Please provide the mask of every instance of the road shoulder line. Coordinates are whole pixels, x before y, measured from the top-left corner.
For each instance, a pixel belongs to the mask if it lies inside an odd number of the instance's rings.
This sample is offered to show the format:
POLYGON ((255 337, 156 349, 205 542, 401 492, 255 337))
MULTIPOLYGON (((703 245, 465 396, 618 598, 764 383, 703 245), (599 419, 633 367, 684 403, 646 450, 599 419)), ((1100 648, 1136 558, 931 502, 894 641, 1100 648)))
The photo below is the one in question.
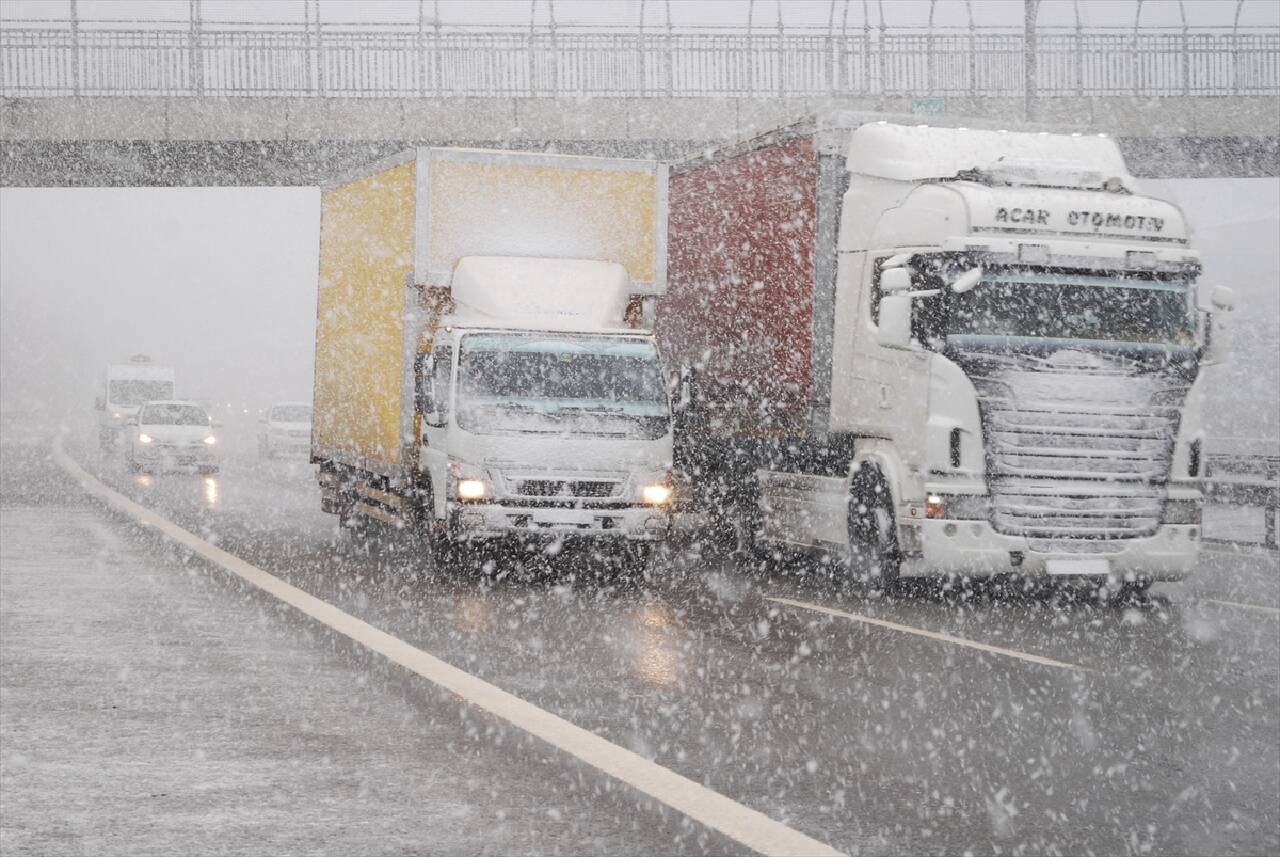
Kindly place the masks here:
POLYGON ((847 612, 824 606, 780 597, 767 596, 768 601, 796 608, 820 613, 861 623, 885 628, 967 648, 1017 659, 1040 665, 1080 672, 1092 672, 1088 668, 1028 653, 974 641, 939 632, 930 631, 889 621, 847 612))
POLYGON ((703 825, 762 855, 837 855, 841 852, 727 797, 509 693, 400 640, 213 545, 108 487, 67 455, 60 435, 53 443, 54 460, 88 493, 116 509, 129 515, 197 555, 217 565, 367 649, 449 691, 469 703, 501 719, 703 825))
POLYGON ((1280 608, 1262 605, 1218 599, 1208 598, 1197 599, 1202 603, 1208 603, 1236 608, 1266 612, 1270 614, 1280 616, 1280 608))

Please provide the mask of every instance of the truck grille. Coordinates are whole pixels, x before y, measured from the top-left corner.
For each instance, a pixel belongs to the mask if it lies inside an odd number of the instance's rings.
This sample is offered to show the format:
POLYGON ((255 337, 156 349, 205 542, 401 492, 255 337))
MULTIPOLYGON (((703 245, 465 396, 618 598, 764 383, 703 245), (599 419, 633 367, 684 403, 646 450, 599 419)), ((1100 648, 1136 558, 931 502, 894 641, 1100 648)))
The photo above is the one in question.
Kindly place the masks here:
POLYGON ((516 482, 516 490, 519 495, 539 497, 575 497, 598 498, 615 496, 619 491, 620 483, 614 481, 598 480, 562 480, 529 479, 516 482))
POLYGON ((992 498, 992 525, 1001 533, 1048 541, 1047 549, 1060 539, 1111 540, 1153 535, 1161 520, 1181 405, 1188 383, 1166 367, 1149 367, 1123 357, 1064 350, 1047 358, 968 355, 967 363, 977 389, 987 444, 987 466, 992 498))

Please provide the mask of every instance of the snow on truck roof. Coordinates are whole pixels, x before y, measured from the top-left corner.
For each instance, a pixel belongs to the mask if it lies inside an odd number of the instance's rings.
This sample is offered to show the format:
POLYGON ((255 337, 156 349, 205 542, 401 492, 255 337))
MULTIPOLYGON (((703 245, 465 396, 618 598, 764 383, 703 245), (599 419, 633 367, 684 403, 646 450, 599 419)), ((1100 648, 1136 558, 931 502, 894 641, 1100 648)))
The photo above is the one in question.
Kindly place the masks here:
POLYGON ((1128 171, 1119 148, 1112 139, 1099 135, 1071 134, 925 126, 912 126, 883 122, 859 125, 850 135, 847 151, 847 166, 850 172, 900 181, 917 181, 951 177, 974 169, 1003 175, 1013 183, 1067 187, 1099 187, 1108 179, 1117 179, 1127 190, 1136 191, 1136 184, 1128 171))

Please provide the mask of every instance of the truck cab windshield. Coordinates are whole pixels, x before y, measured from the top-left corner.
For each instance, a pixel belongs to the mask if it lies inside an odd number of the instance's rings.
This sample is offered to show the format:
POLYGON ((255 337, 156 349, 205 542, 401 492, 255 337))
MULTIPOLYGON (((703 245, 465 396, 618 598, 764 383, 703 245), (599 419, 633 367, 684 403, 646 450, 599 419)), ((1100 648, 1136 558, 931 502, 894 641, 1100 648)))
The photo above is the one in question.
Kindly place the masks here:
POLYGON ((120 379, 110 381, 108 387, 108 401, 115 405, 136 406, 148 401, 166 399, 173 395, 174 389, 172 381, 161 380, 120 379))
POLYGON ((1006 269, 989 271, 975 289, 958 295, 945 288, 935 297, 918 303, 914 323, 919 341, 942 345, 1060 345, 1087 342, 1121 346, 1191 347, 1196 343, 1187 278, 1117 273, 1105 276, 1039 269, 1006 269))
POLYGON ((504 332, 468 334, 462 338, 458 372, 457 421, 464 430, 480 434, 533 433, 559 434, 563 433, 655 439, 667 435, 670 412, 656 348, 648 339, 623 336, 504 332))

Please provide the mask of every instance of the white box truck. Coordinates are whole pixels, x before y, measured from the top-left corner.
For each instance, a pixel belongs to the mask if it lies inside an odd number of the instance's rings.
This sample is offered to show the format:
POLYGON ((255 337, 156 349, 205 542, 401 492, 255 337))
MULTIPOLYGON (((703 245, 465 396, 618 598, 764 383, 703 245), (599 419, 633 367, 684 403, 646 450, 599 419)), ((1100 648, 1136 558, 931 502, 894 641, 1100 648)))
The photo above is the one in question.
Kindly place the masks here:
POLYGON ((173 399, 175 395, 175 373, 172 367, 153 363, 146 354, 134 354, 127 363, 110 363, 106 368, 102 390, 95 400, 95 408, 98 413, 99 444, 103 450, 122 448, 129 420, 136 416, 141 405, 147 401, 173 399))
POLYGON ((1210 307, 1230 308, 1229 289, 1205 295, 1195 282, 1201 267, 1179 208, 1142 194, 1112 139, 1091 135, 914 126, 836 117, 779 131, 673 167, 671 176, 669 290, 658 306, 657 332, 668 359, 695 366, 694 403, 677 434, 677 461, 692 473, 703 503, 726 508, 748 542, 772 552, 781 547, 838 552, 886 588, 907 576, 1061 575, 1110 582, 1110 590, 1181 578, 1195 567, 1199 546, 1204 391, 1216 369, 1210 307))
POLYGON ((361 517, 421 532, 432 548, 504 539, 551 543, 585 539, 642 555, 668 532, 672 435, 667 380, 648 324, 665 283, 666 167, 653 162, 479 150, 423 148, 377 164, 323 190, 311 458, 319 464, 323 508, 348 521, 361 517))

